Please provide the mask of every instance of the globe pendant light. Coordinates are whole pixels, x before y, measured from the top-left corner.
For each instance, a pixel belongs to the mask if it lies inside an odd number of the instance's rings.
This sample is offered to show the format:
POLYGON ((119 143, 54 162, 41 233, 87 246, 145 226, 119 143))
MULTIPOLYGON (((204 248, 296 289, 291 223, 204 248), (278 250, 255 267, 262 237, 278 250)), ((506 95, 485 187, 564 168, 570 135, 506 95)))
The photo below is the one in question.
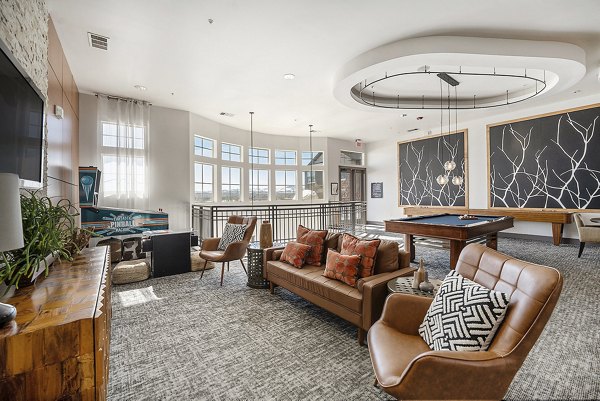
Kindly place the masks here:
POLYGON ((452 183, 457 186, 459 186, 463 184, 463 177, 461 176, 454 176, 452 179, 452 183))
POLYGON ((447 175, 438 175, 438 177, 436 179, 437 183, 442 186, 446 185, 448 183, 449 179, 447 175))

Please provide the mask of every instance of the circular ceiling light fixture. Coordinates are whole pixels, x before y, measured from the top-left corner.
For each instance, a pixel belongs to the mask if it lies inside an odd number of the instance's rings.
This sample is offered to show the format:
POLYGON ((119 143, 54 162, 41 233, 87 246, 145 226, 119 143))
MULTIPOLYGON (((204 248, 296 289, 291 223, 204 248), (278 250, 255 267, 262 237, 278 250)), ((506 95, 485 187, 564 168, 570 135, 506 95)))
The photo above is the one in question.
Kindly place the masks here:
POLYGON ((339 71, 334 94, 339 101, 351 107, 365 110, 448 109, 448 105, 439 101, 439 79, 453 86, 460 84, 460 96, 451 103, 450 109, 481 109, 517 103, 547 93, 566 89, 578 82, 585 74, 585 52, 579 47, 572 44, 557 42, 467 37, 431 36, 400 41, 379 47, 362 54, 349 62, 339 71))
POLYGON ((283 75, 283 78, 287 80, 291 80, 295 79, 295 75, 291 73, 288 73, 283 75))

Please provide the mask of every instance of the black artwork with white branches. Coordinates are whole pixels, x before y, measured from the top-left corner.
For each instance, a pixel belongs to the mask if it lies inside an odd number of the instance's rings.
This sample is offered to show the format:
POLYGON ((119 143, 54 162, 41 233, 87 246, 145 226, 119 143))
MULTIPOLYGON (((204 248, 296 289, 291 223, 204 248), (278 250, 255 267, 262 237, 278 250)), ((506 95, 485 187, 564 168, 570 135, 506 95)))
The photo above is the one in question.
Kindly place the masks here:
POLYGON ((466 206, 465 145, 465 132, 459 132, 447 135, 421 139, 399 144, 399 197, 401 206, 466 206), (446 170, 443 165, 449 161, 453 161, 456 166, 453 170, 446 170), (437 179, 441 175, 447 177, 448 182, 440 184, 437 179), (461 182, 457 185, 451 181, 455 178, 461 182))
POLYGON ((528 208, 587 209, 600 209, 600 134, 596 132, 600 121, 600 106, 585 109, 489 127, 490 190, 491 207, 528 208))

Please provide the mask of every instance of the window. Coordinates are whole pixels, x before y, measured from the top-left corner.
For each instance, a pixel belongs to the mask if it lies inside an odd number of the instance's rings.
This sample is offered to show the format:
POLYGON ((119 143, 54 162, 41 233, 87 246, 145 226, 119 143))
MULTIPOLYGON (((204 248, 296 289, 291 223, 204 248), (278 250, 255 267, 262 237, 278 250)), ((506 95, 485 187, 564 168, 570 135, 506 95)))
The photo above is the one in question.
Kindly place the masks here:
POLYGON ((303 187, 302 196, 302 200, 310 200, 312 194, 312 199, 323 199, 323 195, 324 193, 323 189, 324 185, 323 180, 323 171, 302 171, 302 189, 303 187))
POLYGON ((250 163, 259 164, 270 164, 269 149, 257 148, 249 148, 249 161, 250 163))
POLYGON ((101 153, 102 163, 102 180, 104 196, 116 196, 120 194, 133 194, 133 198, 146 198, 145 134, 144 126, 120 125, 108 122, 102 122, 102 149, 101 153))
POLYGON ((194 149, 195 155, 199 156, 210 157, 214 157, 214 140, 195 135, 194 140, 194 149))
POLYGON ((364 153, 359 152, 345 151, 342 150, 340 154, 340 164, 343 165, 350 165, 363 166, 364 162, 363 163, 364 157, 364 153))
POLYGON ((275 164, 278 165, 295 165, 297 164, 296 159, 296 152, 294 151, 289 151, 275 150, 275 164))
POLYGON ((210 202, 214 201, 214 193, 213 189, 214 185, 214 166, 210 164, 200 163, 194 163, 195 170, 194 187, 195 195, 195 199, 200 202, 210 202))
POLYGON ((323 165, 324 161, 323 152, 319 151, 309 152, 311 151, 303 151, 302 154, 302 165, 304 166, 317 165, 323 165))
POLYGON ((221 158, 222 160, 238 162, 242 162, 242 147, 238 145, 230 144, 226 143, 222 143, 221 148, 221 158))
POLYGON ((269 170, 264 170, 250 169, 249 172, 250 181, 249 179, 250 198, 256 201, 265 201, 269 200, 269 170))
POLYGON ((275 170, 275 182, 276 200, 291 200, 296 199, 296 171, 292 170, 275 170))
POLYGON ((237 167, 232 167, 222 166, 221 189, 221 195, 222 201, 226 202, 241 201, 241 169, 237 167))

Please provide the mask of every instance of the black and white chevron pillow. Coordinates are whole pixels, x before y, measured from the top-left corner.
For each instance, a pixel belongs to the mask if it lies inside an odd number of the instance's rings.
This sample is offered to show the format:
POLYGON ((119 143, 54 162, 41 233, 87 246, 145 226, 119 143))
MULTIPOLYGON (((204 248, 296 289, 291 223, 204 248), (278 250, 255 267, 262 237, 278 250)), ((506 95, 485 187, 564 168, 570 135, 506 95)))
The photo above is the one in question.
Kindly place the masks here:
POLYGON ((246 224, 236 224, 226 223, 224 230, 218 245, 217 249, 222 251, 226 250, 228 245, 234 242, 241 241, 244 237, 246 229, 246 224))
POLYGON ((508 306, 510 298, 507 294, 489 289, 463 277, 452 270, 446 277, 426 314, 423 322, 419 328, 419 333, 432 350, 471 351, 483 351, 487 350, 498 328, 504 319, 508 306))

